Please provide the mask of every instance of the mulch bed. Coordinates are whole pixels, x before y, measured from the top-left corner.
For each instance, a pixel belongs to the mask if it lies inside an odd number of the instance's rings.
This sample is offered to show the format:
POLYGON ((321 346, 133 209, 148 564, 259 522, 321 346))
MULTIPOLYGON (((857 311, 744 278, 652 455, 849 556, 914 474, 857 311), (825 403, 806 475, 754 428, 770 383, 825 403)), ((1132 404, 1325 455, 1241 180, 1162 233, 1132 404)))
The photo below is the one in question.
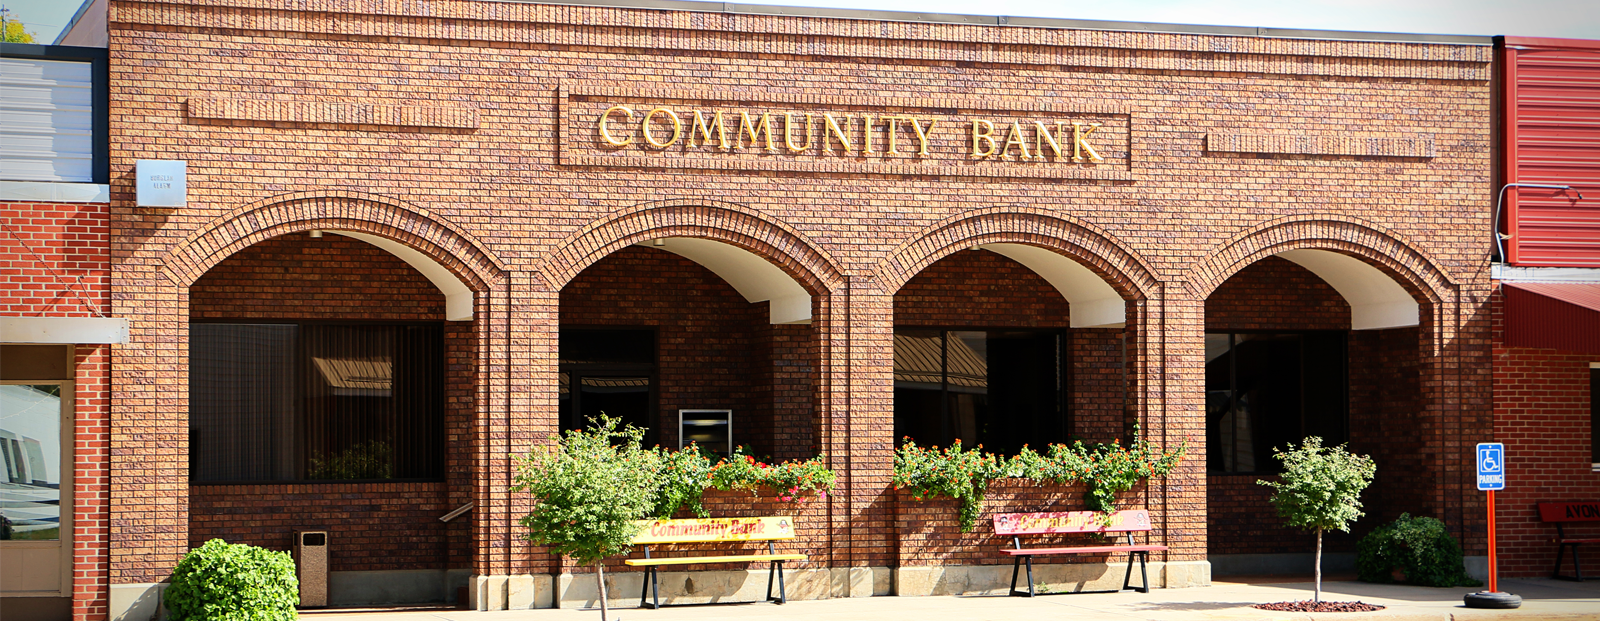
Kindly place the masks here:
POLYGON ((1303 601, 1285 602, 1252 605, 1253 608, 1265 610, 1289 612, 1366 612, 1384 610, 1385 606, 1369 604, 1361 602, 1332 602, 1326 601, 1318 603, 1308 600, 1303 601))

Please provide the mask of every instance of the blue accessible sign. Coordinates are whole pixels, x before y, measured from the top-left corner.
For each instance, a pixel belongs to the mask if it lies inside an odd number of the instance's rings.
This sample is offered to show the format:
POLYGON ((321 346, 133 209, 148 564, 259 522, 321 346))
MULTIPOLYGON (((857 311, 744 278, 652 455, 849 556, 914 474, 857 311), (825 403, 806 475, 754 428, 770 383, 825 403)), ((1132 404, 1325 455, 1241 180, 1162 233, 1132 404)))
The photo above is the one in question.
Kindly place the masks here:
POLYGON ((1505 486, 1505 456, 1503 443, 1481 443, 1476 445, 1477 481, 1477 490, 1484 491, 1502 490, 1505 486))

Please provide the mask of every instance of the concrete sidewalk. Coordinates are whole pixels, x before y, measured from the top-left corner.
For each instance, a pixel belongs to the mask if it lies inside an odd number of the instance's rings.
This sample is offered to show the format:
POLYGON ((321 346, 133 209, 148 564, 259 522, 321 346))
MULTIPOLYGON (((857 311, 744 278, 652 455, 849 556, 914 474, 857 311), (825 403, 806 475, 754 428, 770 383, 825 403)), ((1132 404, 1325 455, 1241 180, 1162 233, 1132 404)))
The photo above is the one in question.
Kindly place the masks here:
MULTIPOLYGON (((1208 588, 1158 589, 1147 595, 1136 592, 1052 595, 1029 598, 994 596, 956 597, 881 597, 790 602, 786 605, 760 604, 697 605, 661 609, 612 609, 612 618, 630 621, 695 621, 725 619, 747 621, 809 620, 846 621, 884 621, 904 619, 951 621, 1006 621, 1018 619, 1168 620, 1217 619, 1291 620, 1314 619, 1380 619, 1384 621, 1487 621, 1497 619, 1568 621, 1600 620, 1600 582, 1579 583, 1547 580, 1501 580, 1501 589, 1524 597, 1523 607, 1515 610, 1484 610, 1464 608, 1461 597, 1475 588, 1441 589, 1344 581, 1324 582, 1324 600, 1358 601, 1386 606, 1386 610, 1366 613, 1286 613, 1250 609, 1251 604, 1311 599, 1311 582, 1216 582, 1208 588)), ((550 609, 526 611, 484 612, 446 610, 378 611, 365 612, 323 611, 302 613, 307 621, 592 621, 599 618, 598 609, 550 609)))

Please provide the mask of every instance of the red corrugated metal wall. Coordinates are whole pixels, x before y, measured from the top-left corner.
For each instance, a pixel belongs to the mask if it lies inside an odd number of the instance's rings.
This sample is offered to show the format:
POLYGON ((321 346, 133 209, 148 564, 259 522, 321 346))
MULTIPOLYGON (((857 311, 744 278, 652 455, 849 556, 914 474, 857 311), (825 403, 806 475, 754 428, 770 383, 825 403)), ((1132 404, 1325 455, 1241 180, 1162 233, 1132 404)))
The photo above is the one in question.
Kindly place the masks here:
POLYGON ((1505 231, 1512 236, 1507 243, 1508 263, 1529 266, 1600 267, 1600 41, 1518 38, 1503 38, 1503 91, 1505 183, 1536 183, 1572 186, 1576 191, 1510 187, 1506 194, 1505 231))

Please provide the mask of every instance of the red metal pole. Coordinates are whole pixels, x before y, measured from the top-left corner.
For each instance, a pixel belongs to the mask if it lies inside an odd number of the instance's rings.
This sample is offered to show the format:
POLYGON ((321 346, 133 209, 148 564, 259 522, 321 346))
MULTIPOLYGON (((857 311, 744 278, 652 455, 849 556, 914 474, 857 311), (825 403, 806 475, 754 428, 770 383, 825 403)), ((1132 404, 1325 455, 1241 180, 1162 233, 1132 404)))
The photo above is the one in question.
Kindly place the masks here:
POLYGON ((1496 532, 1495 507, 1495 491, 1487 489, 1488 533, 1488 567, 1489 583, 1488 588, 1489 592, 1498 592, 1497 581, 1496 532))

